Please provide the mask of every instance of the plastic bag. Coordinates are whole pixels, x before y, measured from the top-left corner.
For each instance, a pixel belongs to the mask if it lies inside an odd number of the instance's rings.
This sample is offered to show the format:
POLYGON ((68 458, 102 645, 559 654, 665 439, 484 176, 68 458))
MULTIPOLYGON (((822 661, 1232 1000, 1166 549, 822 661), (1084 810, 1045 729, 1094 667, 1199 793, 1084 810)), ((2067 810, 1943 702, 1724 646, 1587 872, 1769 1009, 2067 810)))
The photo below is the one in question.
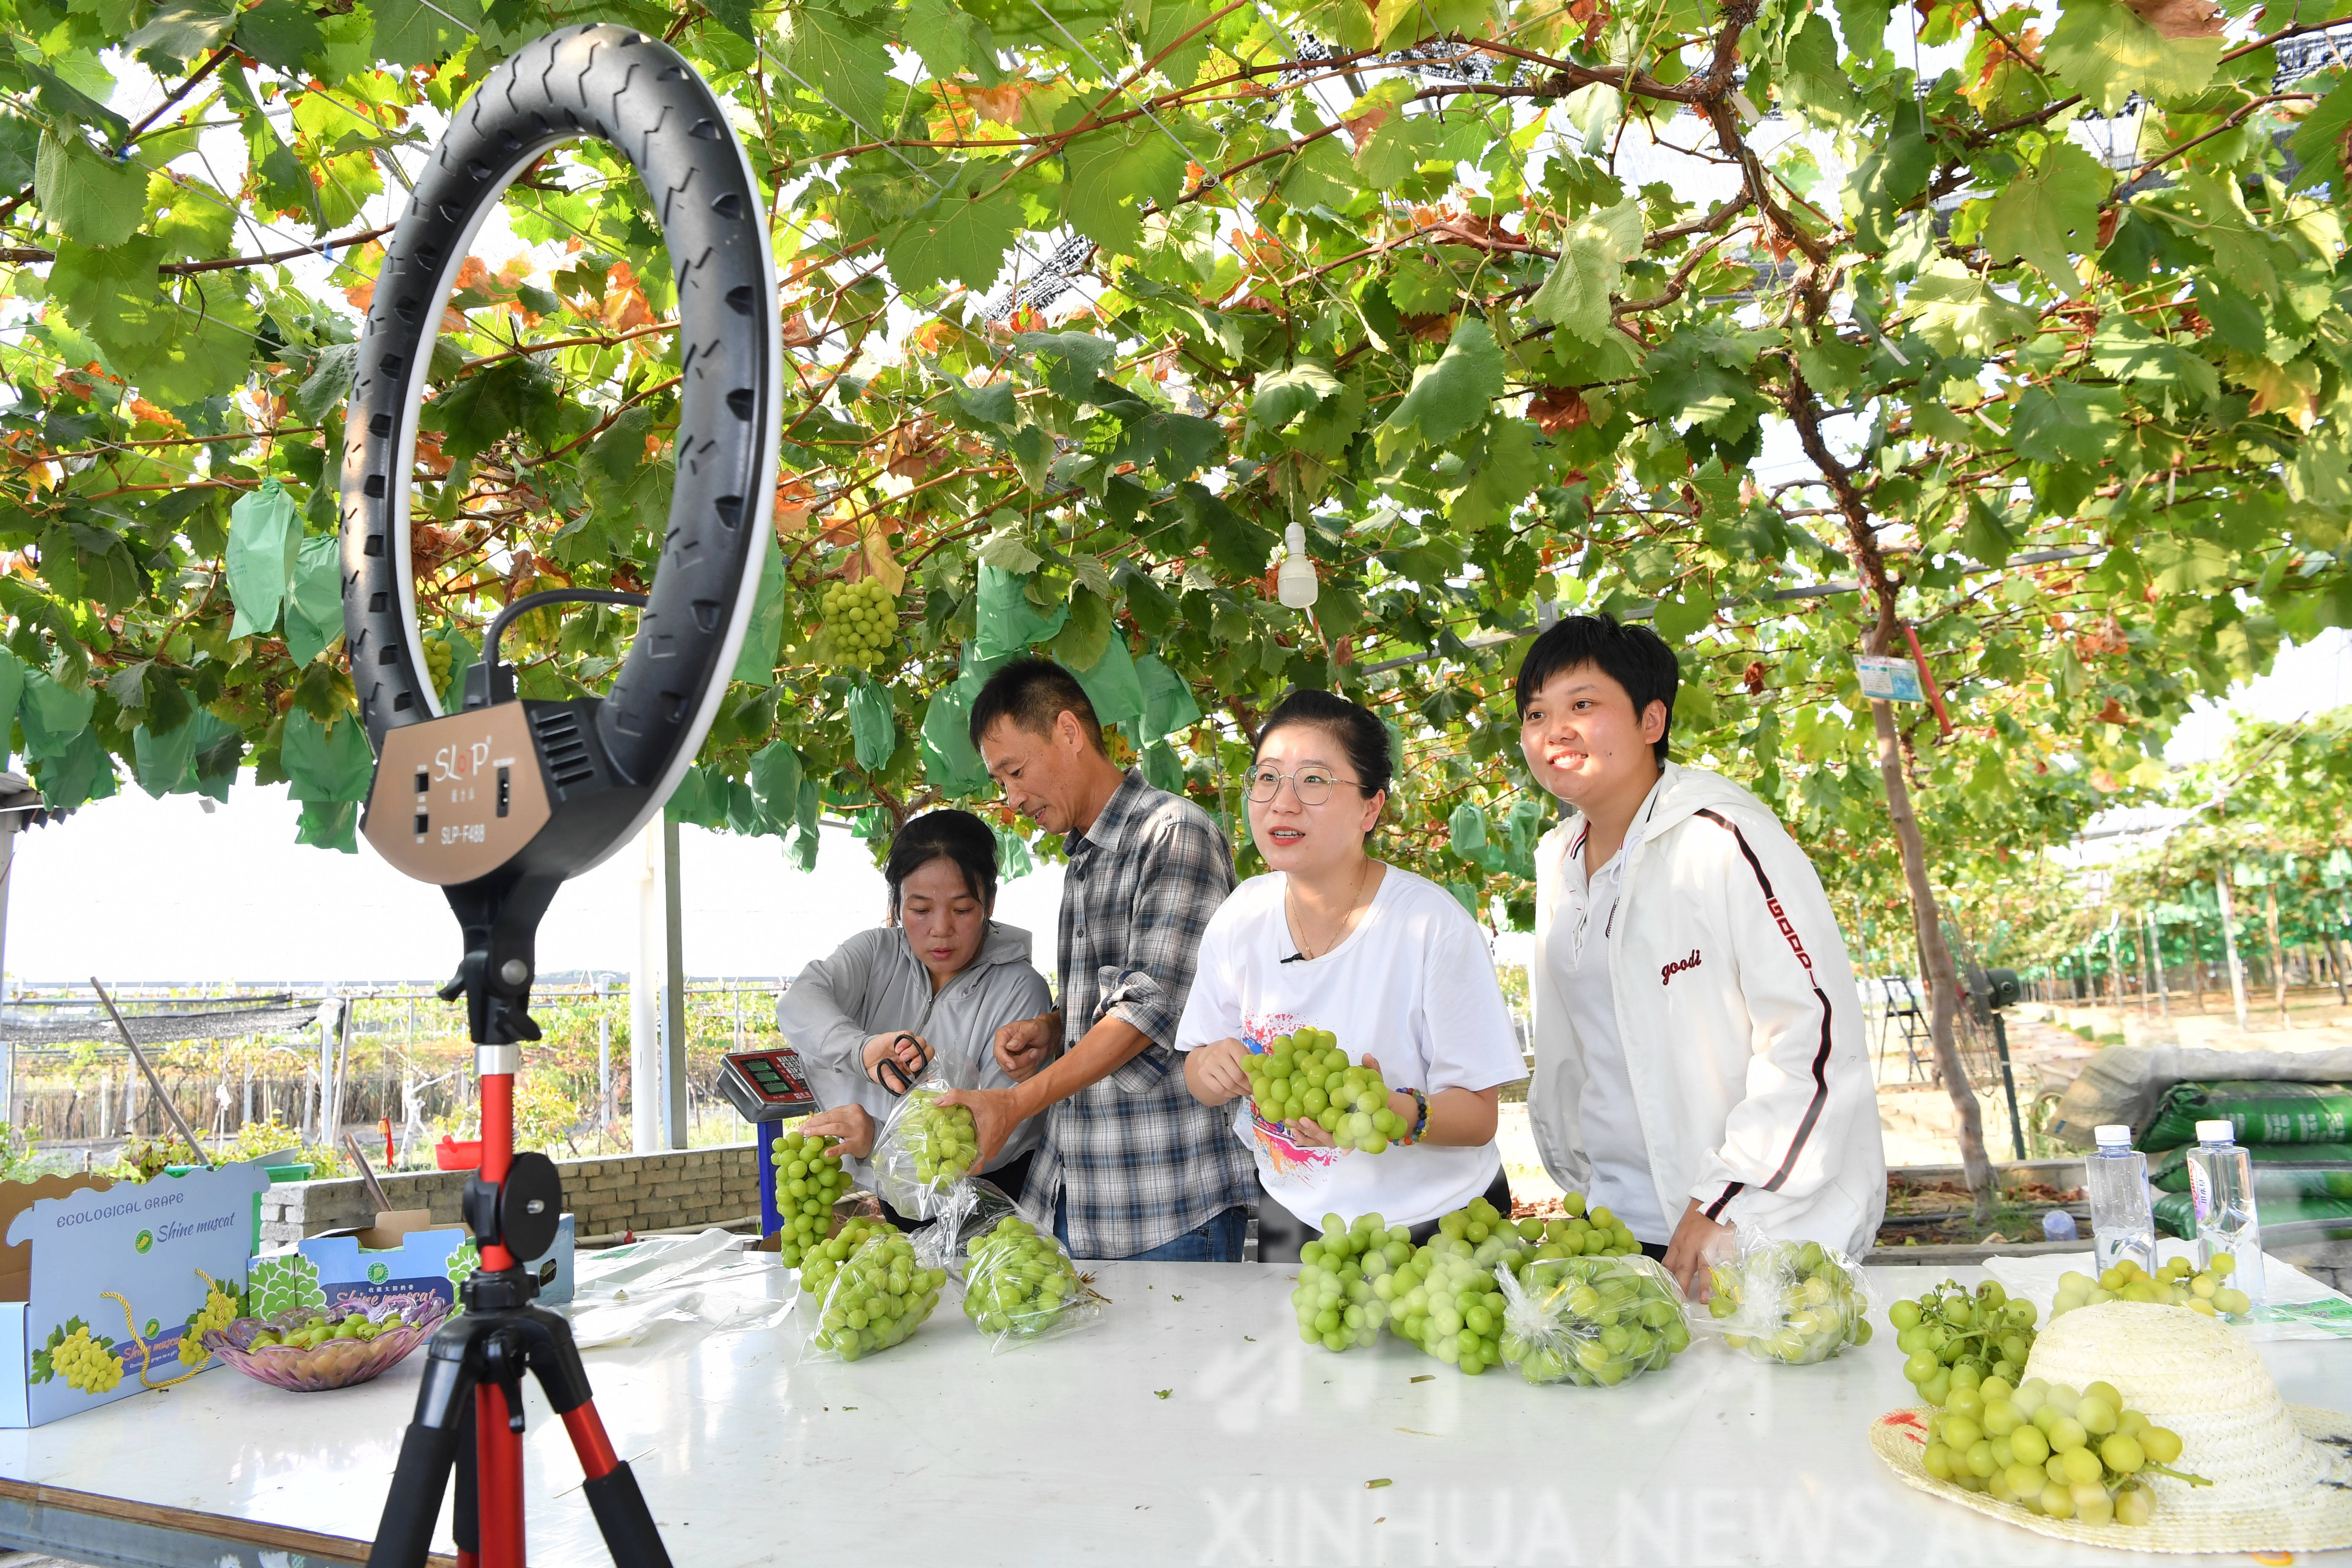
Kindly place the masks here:
POLYGON ((1495 1272, 1505 1301, 1500 1352, 1504 1363, 1517 1366, 1527 1382, 1540 1384, 1613 1385, 1665 1366, 1691 1342, 1681 1291, 1660 1264, 1643 1256, 1531 1258, 1516 1276, 1507 1266, 1495 1272))
POLYGON ((1871 1314, 1875 1303, 1861 1267, 1844 1253, 1814 1242, 1778 1242, 1741 1226, 1735 1260, 1713 1267, 1709 1317, 1727 1345, 1760 1360, 1809 1365, 1834 1356, 1847 1344, 1863 1345, 1871 1339, 1871 1314))
POLYGON ((874 1146, 869 1163, 876 1193, 901 1215, 926 1220, 939 1216, 956 1183, 967 1175, 979 1158, 976 1132, 970 1110, 960 1106, 938 1106, 938 1096, 958 1087, 936 1070, 910 1088, 892 1111, 874 1146))
POLYGON ((965 1279, 971 1245, 992 1231, 1004 1218, 1022 1214, 1018 1205, 992 1182, 983 1178, 971 1178, 955 1183, 938 1201, 939 1212, 933 1222, 912 1234, 918 1258, 925 1267, 941 1268, 960 1282, 965 1279))
POLYGON ((962 1310, 997 1352, 1085 1329, 1101 1321, 1106 1302, 1051 1233, 1042 1231, 1017 1214, 1008 1214, 970 1243, 962 1310))
POLYGON ((802 1355, 803 1361, 855 1361, 902 1342, 933 1312, 947 1279, 945 1270, 921 1266, 908 1237, 884 1222, 851 1221, 835 1236, 809 1253, 802 1270, 802 1302, 811 1317, 802 1355))
POLYGON ((792 1274, 774 1255, 744 1248, 747 1238, 714 1227, 694 1237, 653 1237, 631 1245, 580 1254, 572 1301, 554 1308, 570 1321, 576 1343, 582 1351, 643 1344, 655 1340, 673 1349, 681 1338, 772 1327, 783 1320, 798 1292, 792 1274))

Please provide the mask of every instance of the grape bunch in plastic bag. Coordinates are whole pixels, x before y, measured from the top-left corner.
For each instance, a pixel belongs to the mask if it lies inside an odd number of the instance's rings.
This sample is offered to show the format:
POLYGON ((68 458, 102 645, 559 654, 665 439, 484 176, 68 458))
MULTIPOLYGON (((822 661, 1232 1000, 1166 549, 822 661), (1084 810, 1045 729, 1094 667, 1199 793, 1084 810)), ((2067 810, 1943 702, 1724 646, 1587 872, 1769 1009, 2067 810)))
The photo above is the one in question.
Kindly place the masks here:
POLYGON ((1390 1289, 1391 1331, 1440 1360, 1473 1375, 1501 1362, 1500 1342, 1506 1302, 1496 1283, 1497 1268, 1515 1272, 1523 1268, 1529 1250, 1529 1242, 1483 1197, 1439 1220, 1439 1232, 1383 1283, 1390 1289))
POLYGON ((1499 1350, 1504 1363, 1517 1365, 1528 1383, 1612 1386, 1666 1365, 1691 1342, 1680 1292, 1660 1264, 1643 1257, 1531 1258, 1517 1273, 1498 1267, 1496 1279, 1505 1303, 1499 1350))
POLYGON ((1105 1303, 1053 1235, 1042 1232, 1019 1215, 1009 1215, 971 1243, 965 1277, 964 1312, 997 1350, 1070 1332, 1099 1321, 1105 1303))
POLYGON ((940 1104, 940 1096, 957 1086, 934 1074, 910 1088, 893 1110, 877 1139, 869 1163, 877 1193, 901 1215, 928 1220, 940 1212, 940 1201, 978 1164, 977 1128, 968 1107, 940 1104))
POLYGON ((851 1227, 814 1250, 811 1258, 824 1258, 822 1268, 803 1265, 803 1300, 814 1304, 815 1317, 805 1342, 808 1359, 855 1361, 902 1342, 932 1313, 947 1279, 944 1269, 922 1268, 907 1238, 887 1224, 870 1229, 871 1222, 853 1222, 861 1235, 845 1255, 834 1254, 851 1227))
POLYGON ((1791 1364, 1811 1364, 1836 1355, 1844 1346, 1866 1344, 1871 1336, 1871 1299, 1859 1266, 1841 1252, 1814 1242, 1775 1242, 1741 1229, 1736 1259, 1713 1267, 1709 1313, 1727 1345, 1759 1359, 1791 1364))

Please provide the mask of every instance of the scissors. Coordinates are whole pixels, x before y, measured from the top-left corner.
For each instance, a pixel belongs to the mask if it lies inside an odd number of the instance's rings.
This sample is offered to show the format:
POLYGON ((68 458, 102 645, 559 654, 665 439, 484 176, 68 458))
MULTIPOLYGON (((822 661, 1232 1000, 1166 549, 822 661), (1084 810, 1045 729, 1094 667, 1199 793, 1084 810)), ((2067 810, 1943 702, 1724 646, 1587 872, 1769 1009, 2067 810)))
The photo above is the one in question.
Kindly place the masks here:
POLYGON ((934 1053, 920 1037, 903 1030, 891 1040, 893 1053, 902 1044, 912 1044, 920 1055, 911 1078, 900 1067, 895 1055, 887 1055, 876 1064, 876 1079, 894 1097, 902 1097, 909 1091, 933 1059, 934 1053))

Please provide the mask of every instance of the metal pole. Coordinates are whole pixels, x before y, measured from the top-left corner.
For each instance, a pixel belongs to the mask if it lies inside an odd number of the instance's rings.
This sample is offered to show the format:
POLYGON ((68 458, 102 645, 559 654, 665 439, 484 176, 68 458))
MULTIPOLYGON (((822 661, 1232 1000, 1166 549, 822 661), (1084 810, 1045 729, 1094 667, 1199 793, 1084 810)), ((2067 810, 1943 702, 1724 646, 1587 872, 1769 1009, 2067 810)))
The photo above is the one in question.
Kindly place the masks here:
POLYGON ((2238 1026, 2242 1032, 2248 1029, 2248 1016, 2245 978, 2234 935, 2234 906, 2229 877, 2226 870, 2216 875, 2215 881, 2227 963, 2238 1026))
POLYGON ((663 914, 661 854, 663 837, 660 823, 648 823, 641 837, 639 868, 638 942, 630 982, 631 1020, 630 1038, 632 1151, 642 1155, 661 1150, 661 1070, 663 1058, 659 1045, 659 1000, 663 914))
POLYGON ((2161 948, 2161 932, 2151 910, 2144 910, 2144 921, 2161 1016, 2169 1020, 2168 987, 2161 948))
POLYGON ((611 1019, 609 1008, 609 984, 606 976, 597 976, 595 993, 598 1005, 599 1131, 610 1126, 613 1116, 611 1056, 611 1019))
POLYGON ((131 1035, 113 1002, 97 977, 93 975, 91 982, 94 990, 110 1016, 134 1061, 147 1079, 163 1107, 187 1143, 196 1161, 209 1170, 213 1162, 165 1090, 158 1076, 131 1035))
POLYGON ((665 1148, 682 1149, 689 1146, 686 986, 682 946, 682 904, 678 826, 664 817, 663 829, 664 910, 667 940, 667 980, 664 1014, 664 1084, 666 1098, 665 1148))
POLYGON ((2011 1130, 2014 1159, 2021 1163, 2028 1158, 2024 1142, 2003 1016, 2000 1010, 1994 1009, 1991 1014, 1992 1026, 2011 1130))

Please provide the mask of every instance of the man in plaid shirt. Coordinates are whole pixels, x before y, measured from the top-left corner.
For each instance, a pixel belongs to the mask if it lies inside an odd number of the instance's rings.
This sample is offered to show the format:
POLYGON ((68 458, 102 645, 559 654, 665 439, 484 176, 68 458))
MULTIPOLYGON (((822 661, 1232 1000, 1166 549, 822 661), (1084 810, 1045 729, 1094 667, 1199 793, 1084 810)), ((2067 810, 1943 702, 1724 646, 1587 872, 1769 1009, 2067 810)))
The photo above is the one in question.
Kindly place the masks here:
POLYGON ((1059 1010, 1000 1028, 993 1045, 1013 1088, 960 1091, 942 1098, 972 1110, 984 1162, 1023 1120, 1046 1111, 1046 1130, 1026 1184, 1030 1205, 1053 1215, 1056 1232, 1077 1258, 1238 1262, 1256 1184, 1250 1156, 1226 1128, 1223 1110, 1202 1105, 1187 1091, 1172 1039, 1193 980, 1202 929, 1235 882, 1227 842, 1204 811, 1109 762, 1094 709, 1076 678, 1047 659, 1011 663, 989 679, 972 704, 970 732, 1010 806, 1064 837, 1069 863, 1058 923, 1059 1010))

